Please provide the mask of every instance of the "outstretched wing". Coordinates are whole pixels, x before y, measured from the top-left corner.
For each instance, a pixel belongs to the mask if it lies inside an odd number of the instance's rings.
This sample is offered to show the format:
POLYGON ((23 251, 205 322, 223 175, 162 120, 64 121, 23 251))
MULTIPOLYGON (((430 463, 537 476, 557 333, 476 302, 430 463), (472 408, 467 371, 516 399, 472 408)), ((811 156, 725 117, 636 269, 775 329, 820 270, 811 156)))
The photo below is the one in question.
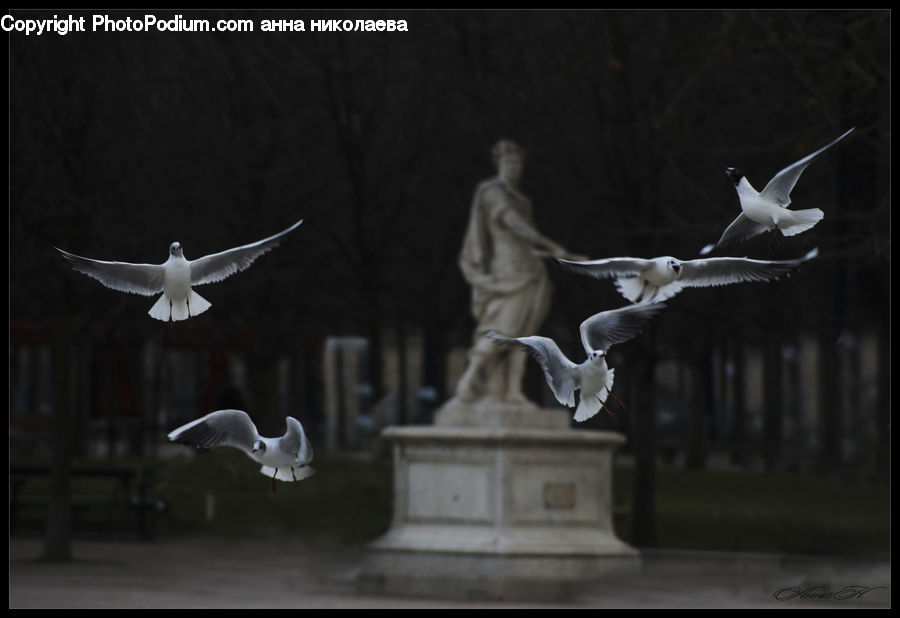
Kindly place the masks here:
POLYGON ((616 277, 633 277, 638 275, 650 264, 651 260, 627 257, 619 257, 585 261, 573 261, 557 258, 552 258, 560 267, 566 270, 600 279, 616 277))
POLYGON ((767 227, 756 222, 742 213, 725 229, 722 236, 717 243, 711 245, 707 245, 701 249, 700 254, 705 255, 712 251, 715 247, 720 247, 733 242, 743 241, 767 231, 767 227))
POLYGON ((210 448, 216 446, 231 446, 251 453, 255 442, 259 439, 256 427, 246 412, 232 409, 214 411, 201 418, 184 425, 168 434, 167 439, 173 442, 190 445, 200 448, 210 448))
POLYGON ((286 420, 287 425, 286 434, 281 438, 280 447, 283 451, 296 454, 296 461, 302 464, 309 463, 313 458, 313 448, 306 435, 302 425, 297 419, 289 416, 286 420))
POLYGON ((69 264, 76 270, 97 280, 107 287, 123 292, 144 295, 155 295, 163 290, 165 272, 163 265, 143 264, 137 264, 124 262, 95 260, 75 255, 58 248, 54 247, 69 264))
POLYGON ((543 370, 547 381, 556 398, 560 403, 569 407, 574 407, 575 403, 574 393, 580 386, 580 377, 577 371, 577 365, 568 359, 560 350, 554 340, 540 336, 533 336, 517 338, 510 338, 491 331, 485 335, 499 343, 510 345, 517 345, 527 350, 540 364, 543 370))
POLYGON ((656 302, 654 303, 638 303, 596 314, 585 320, 580 326, 582 342, 589 356, 593 350, 607 351, 612 345, 626 341, 638 334, 648 320, 664 307, 664 303, 656 302))
POLYGON ((685 286, 698 287, 716 286, 749 281, 765 281, 777 278, 818 255, 818 249, 813 249, 804 256, 800 258, 792 260, 768 261, 734 257, 725 257, 701 259, 682 262, 682 273, 677 281, 685 286))
POLYGON ((277 246, 283 237, 303 223, 302 219, 282 232, 256 242, 205 256, 190 262, 191 268, 191 285, 195 286, 218 281, 247 268, 261 255, 277 246))
POLYGON ((800 175, 809 164, 821 156, 829 149, 853 132, 856 128, 852 128, 835 140, 818 150, 783 169, 774 176, 760 193, 761 197, 765 198, 778 203, 783 207, 787 207, 791 202, 789 194, 795 185, 800 175))

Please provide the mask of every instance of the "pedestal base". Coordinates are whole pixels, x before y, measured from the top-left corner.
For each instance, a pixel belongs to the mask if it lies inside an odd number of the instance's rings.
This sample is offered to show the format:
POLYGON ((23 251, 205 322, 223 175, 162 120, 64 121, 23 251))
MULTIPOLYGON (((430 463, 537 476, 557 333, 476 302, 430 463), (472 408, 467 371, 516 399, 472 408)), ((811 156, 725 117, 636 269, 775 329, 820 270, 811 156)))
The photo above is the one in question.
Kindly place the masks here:
MULTIPOLYGON (((608 573, 640 570, 639 553, 615 537, 611 514, 612 451, 625 440, 619 433, 537 427, 521 426, 456 426, 442 425, 387 428, 383 435, 393 441, 395 472, 394 518, 390 532, 368 545, 359 584, 369 592, 472 598, 561 599, 579 587, 608 573)), ((560 417, 567 426, 569 417, 564 410, 535 409, 516 414, 510 411, 506 418, 522 418, 536 414, 545 419, 560 417)))
POLYGON ((366 556, 364 566, 358 580, 360 592, 401 596, 451 598, 468 600, 549 602, 564 601, 589 592, 604 575, 641 575, 641 560, 635 555, 591 557, 587 556, 506 556, 494 555, 371 551, 366 556))

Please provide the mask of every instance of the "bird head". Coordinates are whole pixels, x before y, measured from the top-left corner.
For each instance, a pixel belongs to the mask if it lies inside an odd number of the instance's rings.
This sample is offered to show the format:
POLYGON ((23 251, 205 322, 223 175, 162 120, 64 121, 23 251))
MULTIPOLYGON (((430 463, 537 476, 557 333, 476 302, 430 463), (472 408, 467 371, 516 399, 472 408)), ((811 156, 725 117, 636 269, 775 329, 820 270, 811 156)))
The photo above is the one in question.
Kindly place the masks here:
POLYGON ((264 454, 266 451, 266 447, 265 443, 260 440, 254 442, 251 453, 254 455, 258 454, 264 454))
POLYGON ((671 270, 675 272, 676 276, 680 275, 682 267, 680 263, 677 259, 673 258, 668 258, 667 263, 667 267, 671 269, 671 270))
POLYGON ((593 350, 590 354, 590 359, 593 361, 604 358, 606 354, 606 352, 602 350, 593 350))
POLYGON ((744 175, 741 171, 736 168, 722 166, 726 174, 733 183, 736 186, 744 175))
POLYGON ((182 256, 182 247, 181 243, 176 241, 171 244, 169 249, 171 255, 178 256, 182 256))

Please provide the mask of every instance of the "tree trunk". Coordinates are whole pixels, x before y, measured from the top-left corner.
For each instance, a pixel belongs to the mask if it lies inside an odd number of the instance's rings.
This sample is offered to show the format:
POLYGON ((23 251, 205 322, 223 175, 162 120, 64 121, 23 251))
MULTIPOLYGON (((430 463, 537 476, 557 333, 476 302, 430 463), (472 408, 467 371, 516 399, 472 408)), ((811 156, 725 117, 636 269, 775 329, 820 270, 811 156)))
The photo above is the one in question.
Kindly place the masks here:
POLYGON ((380 286, 380 275, 377 264, 371 263, 364 269, 363 293, 366 310, 366 332, 369 342, 368 375, 372 398, 370 403, 377 403, 384 397, 385 391, 383 373, 383 327, 382 310, 379 298, 380 286))
POLYGON ((782 451, 782 457, 788 470, 797 471, 801 470, 802 450, 801 438, 804 434, 803 405, 801 392, 803 381, 801 369, 801 358, 802 340, 790 335, 787 343, 793 352, 785 361, 785 374, 787 379, 783 386, 785 397, 784 417, 790 420, 790 430, 782 434, 782 444, 787 448, 782 451))
POLYGON ((278 369, 279 355, 272 350, 264 350, 256 349, 247 351, 247 373, 251 399, 249 403, 253 409, 249 411, 261 435, 282 435, 285 429, 285 421, 280 408, 278 395, 279 391, 278 369))
POLYGON ((635 376, 633 394, 637 419, 634 436, 635 469, 633 499, 632 543, 638 547, 658 547, 655 501, 656 475, 656 418, 655 395, 655 334, 652 326, 648 329, 647 338, 648 342, 638 360, 639 365, 634 368, 635 376))
POLYGON ((890 385, 892 381, 890 353, 890 316, 886 311, 878 322, 877 350, 878 354, 877 381, 876 422, 875 469, 875 477, 880 480, 890 479, 890 385))
POLYGON ((47 520, 42 559, 49 561, 67 561, 72 559, 71 546, 72 522, 71 500, 69 480, 69 469, 72 439, 72 357, 74 349, 75 330, 73 318, 68 316, 60 318, 56 346, 54 352, 53 377, 53 425, 47 520))
POLYGON ((843 445, 843 424, 844 410, 840 376, 840 358, 838 340, 846 321, 847 309, 846 299, 848 278, 846 260, 837 260, 832 266, 833 278, 830 291, 832 308, 830 318, 821 327, 818 337, 818 375, 820 408, 819 413, 819 469, 826 473, 834 473, 840 470, 844 460, 843 445))
POLYGON ((686 469, 699 470, 705 467, 707 455, 707 423, 711 415, 712 397, 712 360, 711 347, 705 339, 698 341, 694 347, 691 365, 691 400, 689 425, 685 464, 686 469))
POLYGON ((833 324, 827 324, 820 330, 818 338, 818 369, 819 399, 820 405, 818 423, 819 443, 818 466, 821 471, 828 473, 836 472, 841 466, 843 459, 841 434, 842 414, 841 396, 837 368, 840 360, 837 351, 837 332, 833 324))
POLYGON ((732 384, 733 412, 732 439, 734 446, 731 455, 731 462, 737 465, 746 465, 746 459, 744 447, 746 439, 745 377, 745 350, 742 338, 738 336, 732 340, 732 357, 733 369, 732 384))
POLYGON ((780 331, 776 328, 770 328, 765 333, 764 376, 763 446, 763 460, 765 469, 770 470, 777 468, 780 462, 781 456, 782 425, 783 413, 782 340, 780 331))
MULTIPOLYGON (((861 385, 861 350, 862 342, 857 333, 845 333, 846 340, 840 351, 842 358, 841 371, 843 386, 843 402, 844 410, 858 418, 863 418, 863 395, 861 385)), ((855 467, 862 463, 864 447, 863 443, 864 439, 862 422, 850 422, 844 424, 843 436, 847 441, 851 451, 846 457, 847 463, 855 467)))
POLYGON ((430 386, 435 389, 438 401, 443 401, 447 391, 446 380, 446 372, 447 338, 443 330, 430 323, 425 325, 423 335, 423 385, 430 386))
POLYGON ((407 403, 408 399, 407 360, 407 340, 404 325, 399 321, 396 327, 396 342, 398 358, 397 402, 397 415, 396 422, 399 426, 408 424, 408 407, 407 403))

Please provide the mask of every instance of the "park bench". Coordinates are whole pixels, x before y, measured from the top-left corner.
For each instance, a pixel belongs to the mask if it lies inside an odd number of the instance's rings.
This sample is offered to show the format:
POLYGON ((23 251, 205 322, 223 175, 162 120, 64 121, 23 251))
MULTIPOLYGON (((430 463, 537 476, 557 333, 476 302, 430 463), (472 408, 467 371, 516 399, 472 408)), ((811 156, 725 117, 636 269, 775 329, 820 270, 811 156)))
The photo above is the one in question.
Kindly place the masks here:
MULTIPOLYGON (((102 466, 74 466, 69 469, 73 533, 112 536, 126 534, 145 540, 153 539, 156 519, 165 509, 165 504, 150 497, 149 490, 152 480, 152 471, 144 469, 102 466)), ((45 465, 10 465, 10 535, 44 529, 49 499, 50 467, 45 465)))

